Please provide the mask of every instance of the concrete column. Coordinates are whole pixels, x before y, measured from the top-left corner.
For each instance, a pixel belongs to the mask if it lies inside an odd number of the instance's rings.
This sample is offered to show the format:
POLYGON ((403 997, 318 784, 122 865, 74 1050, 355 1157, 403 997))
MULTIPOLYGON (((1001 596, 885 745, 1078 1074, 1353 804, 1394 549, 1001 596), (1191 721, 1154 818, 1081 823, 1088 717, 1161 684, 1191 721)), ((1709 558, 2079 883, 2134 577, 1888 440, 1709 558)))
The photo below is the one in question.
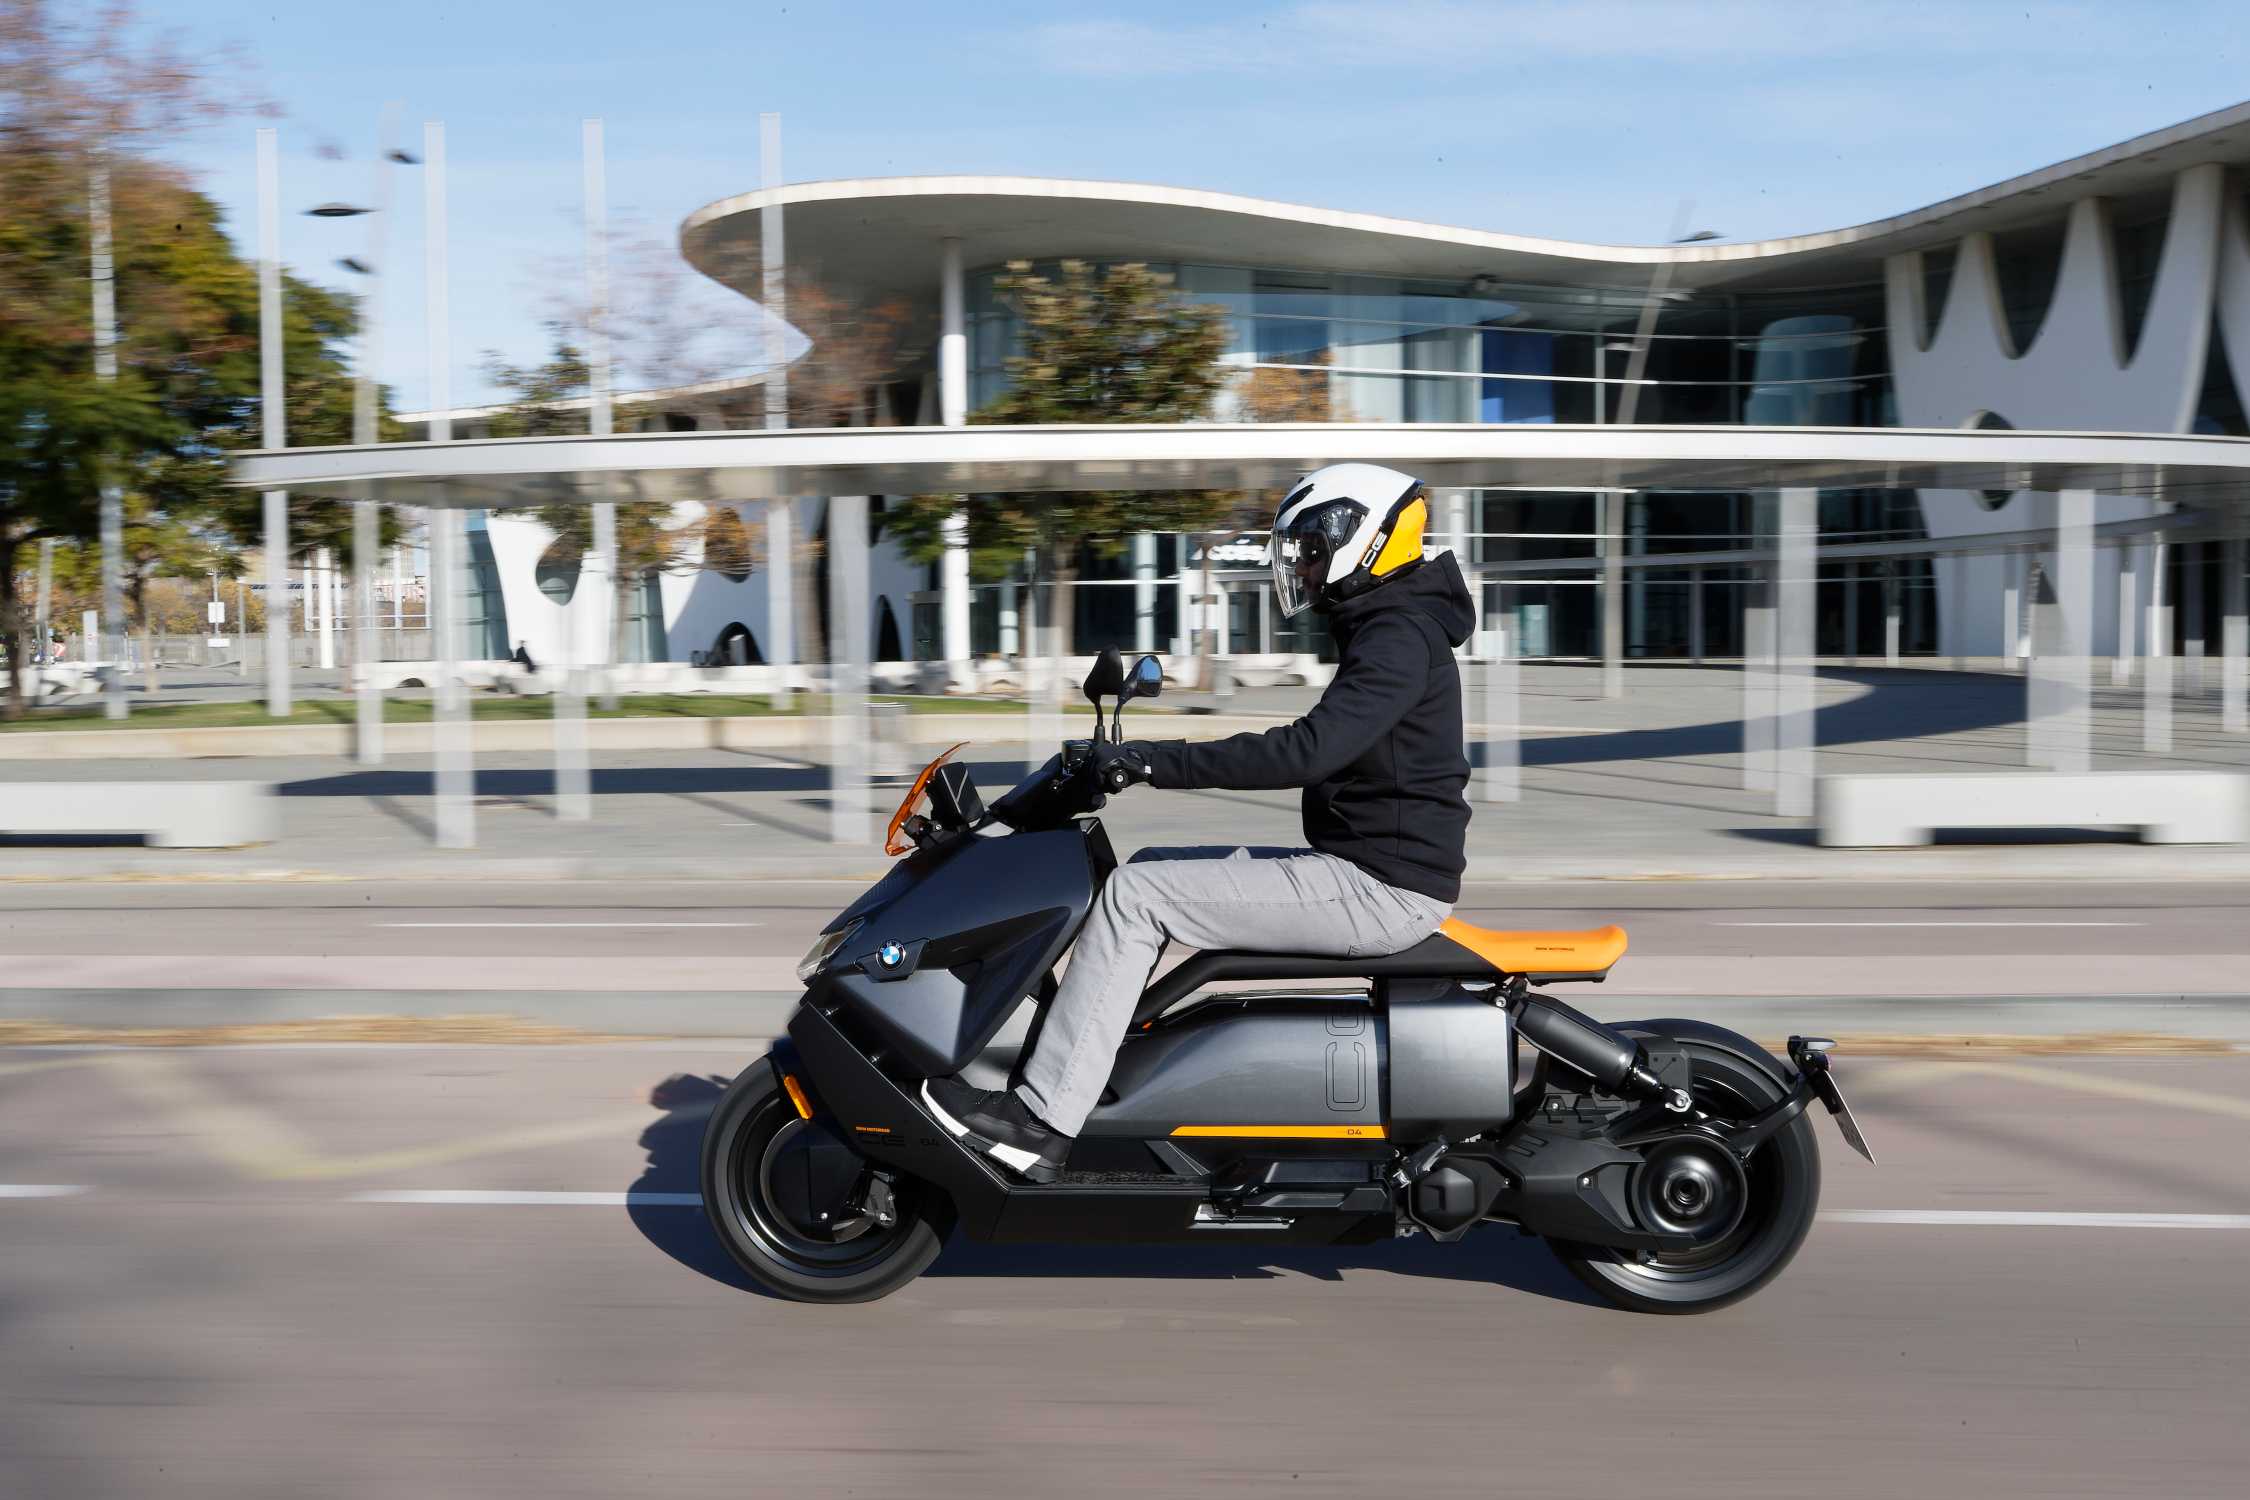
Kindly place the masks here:
POLYGON ((765 657, 771 668, 773 707, 785 711, 791 702, 794 667, 794 545, 793 502, 786 498, 766 502, 767 554, 767 631, 765 657))
POLYGON ((831 842, 840 845, 861 845, 870 838, 867 688, 869 652, 869 593, 866 496, 837 496, 830 500, 829 548, 830 562, 831 787, 831 842))
MULTIPOLYGON (((1843 564, 1840 581, 1843 592, 1843 636, 1840 655, 1849 664, 1857 666, 1859 658, 1859 600, 1860 564, 1855 560, 1843 564)), ((1817 616, 1817 578, 1816 574, 1816 620, 1817 616)))
POLYGON ((1623 572, 1621 552, 1625 496, 1623 491, 1608 490, 1599 492, 1597 515, 1598 546, 1602 564, 1601 604, 1602 697, 1621 698, 1624 693, 1623 654, 1624 630, 1623 572))
POLYGON ((2143 675, 2143 748, 2150 753, 2169 753, 2173 747, 2173 660, 2172 656, 2173 626, 2166 585, 2168 544, 2160 534, 2148 544, 2145 668, 2143 675))
POLYGON ((2250 687, 2250 662, 2246 662, 2246 651, 2250 651, 2250 602, 2246 602, 2245 543, 2243 538, 2232 538, 2221 543, 2223 613, 2221 682, 2223 731, 2239 734, 2250 728, 2250 705, 2246 705, 2246 687, 2250 687))
POLYGON ((2003 620, 2000 650, 2004 670, 2013 670, 2020 659, 2023 604, 2023 585, 2020 575, 2023 554, 2016 549, 2003 554, 2002 563, 2004 583, 2002 597, 2003 620))
POLYGON ((271 717, 288 718, 292 712, 289 648, 292 609, 289 594, 288 539, 288 503, 286 491, 267 491, 263 496, 265 567, 265 668, 267 711, 271 717))
MULTIPOLYGON (((257 158, 260 248, 259 255, 262 444, 271 451, 286 447, 285 378, 279 250, 278 161, 277 135, 272 128, 257 131, 257 158)), ((263 497, 266 600, 266 694, 268 715, 286 719, 292 712, 289 652, 290 611, 288 590, 289 530, 286 491, 267 491, 263 497)), ((245 659, 247 655, 247 622, 244 618, 245 659)), ((47 642, 43 633, 39 646, 45 651, 47 642)))
POLYGON ((1475 587, 1486 635, 1483 704, 1483 762, 1475 775, 1476 799, 1487 802, 1513 802, 1521 799, 1519 645, 1514 639, 1514 628, 1505 607, 1506 584, 1492 585, 1488 593, 1504 606, 1486 612, 1488 588, 1480 581, 1475 587))
POLYGON ((1131 563, 1134 581, 1135 617, 1135 651, 1150 654, 1157 650, 1156 592, 1157 584, 1157 536, 1152 533, 1139 533, 1131 541, 1131 563))
POLYGON ((1780 492, 1775 715, 1776 737, 1775 812, 1782 817, 1806 817, 1812 814, 1815 770, 1814 605, 1817 563, 1818 491, 1808 488, 1792 488, 1780 492))
POLYGON ((1743 588, 1742 722, 1743 726, 1742 785, 1745 791, 1771 791, 1774 786, 1775 712, 1773 666, 1775 631, 1772 597, 1773 564, 1754 564, 1747 570, 1743 588))
POLYGON ((2081 773, 2091 769, 2091 676, 2094 602, 2093 491, 2069 489, 2056 496, 2055 659, 2041 663, 2057 686, 2053 695, 2056 717, 2051 743, 2052 763, 2058 771, 2081 773))
POLYGON ((337 612, 337 577, 331 550, 325 547, 317 550, 314 561, 314 571, 316 583, 318 663, 322 669, 332 669, 336 666, 335 627, 337 612))
POLYGON ((2123 686, 2131 682, 2137 620, 2138 573, 2145 548, 2128 542, 2119 548, 2117 554, 2117 578, 2118 592, 2116 642, 2111 667, 2110 679, 2113 686, 2123 686))
POLYGON ((2201 697, 2206 687, 2205 659, 2207 654, 2204 576, 2205 544, 2196 542, 2184 544, 2180 549, 2181 581, 2179 596, 2186 696, 2201 697))
POLYGON ((1706 629, 1705 570, 1692 568, 1689 572, 1689 646, 1692 663, 1702 664, 1706 655, 1706 629))
POLYGON ((1903 581, 1898 560, 1883 563, 1883 587, 1885 643, 1885 663, 1893 667, 1900 665, 1902 657, 1902 635, 1903 581))
MULTIPOLYGON (((938 353, 940 423, 950 428, 965 425, 968 403, 968 367, 965 324, 965 297, 960 241, 950 236, 941 243, 941 328, 938 353)), ((967 518, 958 512, 946 520, 940 576, 943 645, 949 679, 957 689, 974 686, 970 616, 971 602, 967 518)))
MULTIPOLYGON (((1445 491, 1444 504, 1446 545, 1453 553, 1465 576, 1471 574, 1470 495, 1466 490, 1445 491)), ((1472 655, 1477 645, 1473 631, 1470 641, 1456 651, 1457 656, 1472 655)), ((1257 650, 1271 650, 1270 631, 1262 631, 1257 650)), ((1260 590, 1261 598, 1270 598, 1271 590, 1260 590)))
POLYGON ((352 658, 355 671, 356 722, 355 751, 358 765, 379 765, 383 759, 382 694, 374 676, 381 654, 374 643, 378 626, 374 584, 374 558, 379 536, 379 508, 373 501, 361 500, 354 503, 354 634, 352 658))
POLYGON ((1189 534, 1183 533, 1175 536, 1176 553, 1174 575, 1175 632, 1172 653, 1183 658, 1194 656, 1197 650, 1195 635, 1194 575, 1187 566, 1193 539, 1189 534))

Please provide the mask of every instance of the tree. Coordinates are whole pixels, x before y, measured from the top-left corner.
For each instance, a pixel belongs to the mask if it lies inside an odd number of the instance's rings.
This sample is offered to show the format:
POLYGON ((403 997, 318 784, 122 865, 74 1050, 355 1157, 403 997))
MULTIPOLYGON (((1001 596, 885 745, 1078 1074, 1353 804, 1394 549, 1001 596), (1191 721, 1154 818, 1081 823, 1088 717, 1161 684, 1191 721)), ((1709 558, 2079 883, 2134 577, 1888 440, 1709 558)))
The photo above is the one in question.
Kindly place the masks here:
MULTIPOLYGON (((1051 278, 1018 261, 996 283, 1016 314, 1022 350, 1007 361, 1010 388, 971 416, 974 423, 1166 423, 1204 419, 1227 378, 1219 361, 1229 337, 1221 308, 1189 304, 1172 290, 1170 278, 1137 263, 1096 269, 1081 261, 1064 261, 1051 278)), ((1043 578, 1051 583, 1050 615, 1059 631, 1057 654, 1074 654, 1074 587, 1086 547, 1111 556, 1136 532, 1205 530, 1239 514, 1243 501, 1233 492, 1090 491, 1061 493, 912 496, 887 522, 917 560, 932 561, 944 551, 946 521, 957 512, 965 513, 973 577, 1002 578, 1030 552, 1034 559, 1034 588, 1043 578)))
MULTIPOLYGON (((100 487, 112 475, 125 494, 135 599, 145 601, 147 580, 181 564, 179 553, 255 534, 257 501, 224 485, 227 453, 257 441, 257 276, 226 239, 216 207, 154 153, 155 145, 240 107, 243 70, 230 59, 190 58, 165 41, 139 42, 130 4, 66 10, 41 0, 0 0, 0 344, 0 627, 15 662, 25 660, 25 550, 44 540, 91 550, 98 536, 100 487), (114 382, 96 378, 91 333, 89 187, 98 168, 110 184, 119 368, 114 382), (225 68, 226 98, 207 84, 225 68)), ((285 291, 292 424, 299 441, 337 441, 348 428, 349 390, 337 346, 353 325, 352 302, 289 279, 285 291)), ((302 540, 320 546, 345 535, 347 508, 333 501, 305 503, 302 540)), ((22 712, 21 682, 10 673, 6 713, 22 712)))

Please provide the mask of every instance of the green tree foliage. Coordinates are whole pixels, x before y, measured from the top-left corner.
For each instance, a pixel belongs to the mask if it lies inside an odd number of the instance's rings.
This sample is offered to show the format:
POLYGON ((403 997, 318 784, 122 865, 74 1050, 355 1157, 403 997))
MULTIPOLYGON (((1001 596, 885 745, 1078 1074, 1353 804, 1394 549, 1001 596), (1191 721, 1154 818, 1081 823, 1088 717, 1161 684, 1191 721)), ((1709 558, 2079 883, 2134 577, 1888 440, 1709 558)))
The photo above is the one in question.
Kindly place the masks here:
MULTIPOLYGON (((1170 278, 1138 263, 1097 268, 1065 260, 1052 278, 1015 261, 996 284, 1016 315, 1022 346, 1007 362, 1009 389, 970 417, 979 424, 1170 423, 1203 419, 1227 379, 1219 360, 1228 342, 1223 309, 1189 303, 1173 290, 1170 278)), ((1231 491, 1092 491, 910 498, 886 518, 886 526, 918 560, 931 561, 943 553, 945 521, 957 511, 965 514, 973 575, 986 580, 1004 577, 1031 552, 1040 578, 1052 584, 1050 607, 1060 654, 1073 653, 1074 587, 1086 548, 1110 556, 1133 534, 1154 531, 1197 532, 1237 518, 1243 499, 1231 491)))
MULTIPOLYGON (((204 84, 217 69, 160 43, 138 44, 131 6, 59 7, 42 0, 0 0, 0 632, 20 662, 30 622, 25 570, 42 540, 60 543, 62 572, 98 545, 100 486, 112 476, 126 494, 128 591, 141 602, 149 579, 170 573, 237 572, 234 548, 258 534, 258 498, 225 487, 227 455, 260 439, 257 276, 224 235, 219 210, 153 153, 157 142, 230 111, 204 84), (91 318, 89 189, 98 166, 111 177, 118 372, 114 382, 96 379, 91 318)), ((353 302, 287 277, 284 297, 291 438, 299 444, 348 441, 351 391, 338 345, 353 332, 353 302)), ((348 506, 332 501, 299 501, 293 515, 293 541, 303 548, 341 544, 349 535, 348 506)), ((9 673, 8 713, 21 712, 20 684, 9 673)))

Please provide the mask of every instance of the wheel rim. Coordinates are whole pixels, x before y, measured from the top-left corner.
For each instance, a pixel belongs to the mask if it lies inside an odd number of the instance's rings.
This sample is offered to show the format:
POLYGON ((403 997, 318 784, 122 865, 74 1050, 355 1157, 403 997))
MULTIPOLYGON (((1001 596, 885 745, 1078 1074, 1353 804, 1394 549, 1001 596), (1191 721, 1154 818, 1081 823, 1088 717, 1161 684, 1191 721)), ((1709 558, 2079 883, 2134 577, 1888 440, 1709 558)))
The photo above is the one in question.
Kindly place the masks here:
MULTIPOLYGON (((1783 1207, 1782 1163, 1778 1152, 1767 1147, 1754 1151, 1748 1163, 1739 1163, 1715 1146, 1685 1143, 1653 1152, 1650 1165, 1658 1170, 1643 1197, 1653 1200, 1652 1217, 1682 1221, 1682 1227, 1732 1220, 1727 1229, 1707 1242, 1675 1250, 1616 1253, 1613 1263, 1619 1271, 1647 1282, 1676 1287, 1732 1276, 1745 1261, 1761 1253, 1783 1207), (1704 1202, 1688 1210, 1671 1201, 1669 1190, 1686 1178, 1705 1179, 1705 1168, 1716 1168, 1704 1202), (1691 1169, 1665 1172, 1668 1161, 1691 1169)), ((1700 1110, 1739 1119, 1761 1107, 1718 1079, 1698 1075, 1693 1090, 1700 1110)))
POLYGON ((803 1120, 779 1095, 764 1102, 733 1136, 726 1163, 730 1216, 742 1234, 766 1255, 806 1275, 841 1277, 863 1272, 887 1259, 905 1240, 915 1222, 907 1184, 895 1184, 893 1222, 835 1229, 843 1219, 841 1211, 855 1189, 864 1189, 871 1165, 817 1121, 803 1120))

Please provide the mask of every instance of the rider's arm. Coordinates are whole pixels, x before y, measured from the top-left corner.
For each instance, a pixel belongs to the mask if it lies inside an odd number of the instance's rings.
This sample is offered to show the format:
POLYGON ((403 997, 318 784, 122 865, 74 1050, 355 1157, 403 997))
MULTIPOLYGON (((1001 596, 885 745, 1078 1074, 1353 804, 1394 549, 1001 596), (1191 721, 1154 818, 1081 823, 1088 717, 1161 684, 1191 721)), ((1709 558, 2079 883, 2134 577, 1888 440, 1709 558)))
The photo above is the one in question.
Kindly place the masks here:
POLYGON ((1300 719, 1262 732, 1246 732, 1210 742, 1158 741, 1144 744, 1154 783, 1158 788, 1255 790, 1305 787, 1334 775, 1366 752, 1410 710, 1426 690, 1430 665, 1429 645, 1416 625, 1395 612, 1367 621, 1354 643, 1349 664, 1342 667, 1314 707, 1300 719))

